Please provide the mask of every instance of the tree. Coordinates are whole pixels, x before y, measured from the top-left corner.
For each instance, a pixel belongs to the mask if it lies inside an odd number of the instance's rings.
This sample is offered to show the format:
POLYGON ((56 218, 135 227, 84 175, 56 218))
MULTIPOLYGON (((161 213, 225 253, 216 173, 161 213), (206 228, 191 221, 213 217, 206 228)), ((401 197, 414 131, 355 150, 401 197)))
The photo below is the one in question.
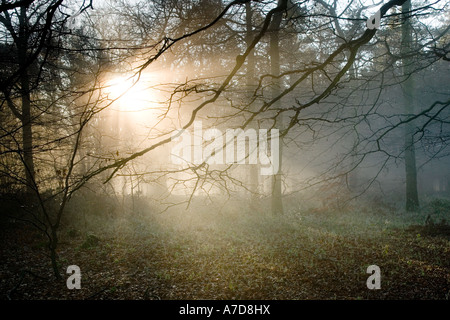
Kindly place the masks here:
MULTIPOLYGON (((76 160, 81 140, 81 133, 94 114, 97 106, 95 102, 87 102, 83 105, 75 107, 81 96, 92 94, 93 90, 83 88, 84 84, 74 81, 63 81, 64 77, 76 79, 78 70, 81 74, 84 67, 79 64, 69 66, 74 60, 63 52, 69 50, 67 38, 68 30, 65 26, 69 15, 59 12, 62 1, 48 1, 40 4, 22 2, 18 6, 3 11, 0 20, 12 40, 12 45, 6 36, 3 44, 11 54, 13 65, 6 68, 8 73, 3 76, 1 86, 3 97, 11 113, 19 122, 19 127, 14 120, 2 126, 2 144, 5 154, 15 155, 11 161, 24 165, 23 176, 20 172, 16 172, 7 166, 11 163, 2 163, 2 177, 12 180, 25 187, 27 196, 23 205, 27 215, 23 220, 32 224, 47 236, 51 260, 55 276, 60 277, 57 257, 58 231, 67 202, 71 195, 70 188, 75 172, 76 160), (17 138, 20 129, 22 131, 20 143, 17 138), (54 203, 59 200, 56 209, 54 203)), ((88 8, 83 6, 80 10, 88 8)))
MULTIPOLYGON (((254 87, 256 82, 255 69, 255 54, 253 50, 249 55, 247 59, 246 80, 246 84, 247 90, 250 94, 254 87)), ((246 15, 245 14, 246 22, 246 45, 247 47, 251 45, 252 40, 254 32, 253 27, 253 11, 251 2, 247 2, 245 5, 246 15)), ((252 165, 249 171, 250 188, 252 200, 251 201, 253 205, 256 201, 255 196, 259 193, 258 186, 259 180, 258 165, 252 165)), ((257 126, 253 125, 252 127, 254 128, 257 126)))
MULTIPOLYGON (((414 51, 412 39, 412 31, 411 22, 408 16, 412 9, 410 0, 407 0, 402 6, 403 21, 402 24, 402 62, 403 74, 406 78, 405 82, 403 86, 404 106, 406 114, 414 114, 414 76, 412 71, 413 65, 413 59, 409 58, 410 52, 414 51)), ((419 208, 419 201, 417 187, 417 177, 416 160, 414 140, 414 126, 413 122, 409 122, 405 127, 405 161, 406 183, 406 211, 417 211, 419 208)))
POLYGON ((35 72, 42 68, 36 64, 41 53, 50 41, 53 18, 57 9, 61 2, 49 1, 41 12, 36 12, 35 16, 42 17, 33 23, 33 15, 29 9, 30 2, 22 2, 17 8, 12 16, 6 8, 0 17, 0 21, 9 33, 14 43, 14 52, 17 69, 5 79, 1 86, 5 98, 8 106, 12 112, 21 122, 22 132, 23 161, 27 184, 27 192, 29 196, 33 194, 33 184, 35 172, 33 157, 33 138, 32 125, 33 119, 31 107, 31 92, 39 74, 35 74, 33 79, 29 68, 34 65, 35 72), (13 89, 10 83, 17 84, 17 94, 20 100, 20 105, 16 106, 13 89), (35 32, 38 28, 43 31, 35 32), (16 19, 18 26, 14 26, 16 19), (35 48, 31 53, 30 48, 35 48))
MULTIPOLYGON (((271 22, 270 31, 270 39, 269 52, 271 67, 271 74, 277 77, 280 73, 279 31, 281 24, 283 15, 283 11, 287 9, 287 0, 279 0, 277 10, 271 22)), ((272 200, 271 205, 273 214, 283 214, 282 193, 282 161, 283 157, 282 148, 282 144, 281 142, 280 155, 280 160, 279 171, 273 175, 272 190, 272 200)), ((273 84, 272 95, 273 99, 277 99, 280 94, 280 82, 278 78, 274 78, 273 84)), ((283 128, 283 121, 280 117, 276 126, 281 129, 283 128)), ((278 100, 274 107, 279 109, 281 100, 278 100)))

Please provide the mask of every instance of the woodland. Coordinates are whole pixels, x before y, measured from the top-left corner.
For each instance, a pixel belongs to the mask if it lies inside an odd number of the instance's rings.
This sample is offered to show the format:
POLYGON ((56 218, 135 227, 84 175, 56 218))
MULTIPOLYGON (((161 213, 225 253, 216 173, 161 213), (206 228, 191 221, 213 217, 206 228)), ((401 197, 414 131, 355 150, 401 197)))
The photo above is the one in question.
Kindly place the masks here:
POLYGON ((357 0, 0 0, 0 300, 9 300, 385 300, 448 300, 450 296, 450 1, 438 0, 357 0), (371 285, 371 265, 381 272, 374 289, 371 285))

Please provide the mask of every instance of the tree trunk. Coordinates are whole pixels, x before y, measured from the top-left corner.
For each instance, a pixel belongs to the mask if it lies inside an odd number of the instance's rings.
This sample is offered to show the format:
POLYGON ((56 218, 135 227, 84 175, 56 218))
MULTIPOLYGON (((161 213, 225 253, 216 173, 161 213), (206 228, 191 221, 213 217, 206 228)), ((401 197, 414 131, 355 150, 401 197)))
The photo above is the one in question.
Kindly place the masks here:
POLYGON ((22 123, 23 162, 25 171, 27 188, 27 196, 31 198, 33 195, 35 187, 35 176, 33 156, 33 144, 31 116, 30 82, 28 72, 26 67, 27 61, 27 56, 28 38, 27 27, 28 21, 26 13, 26 8, 22 7, 20 17, 20 27, 18 41, 17 45, 19 62, 23 70, 20 75, 21 97, 21 125, 22 123))
POLYGON ((31 105, 29 91, 28 77, 26 74, 21 77, 22 89, 23 90, 21 100, 22 108, 22 117, 21 121, 22 127, 22 131, 23 155, 23 159, 26 176, 27 191, 27 195, 31 197, 34 193, 35 173, 34 169, 33 150, 32 126, 31 121, 31 105))
MULTIPOLYGON (((403 21, 402 28, 402 55, 403 73, 405 77, 408 77, 403 85, 403 91, 404 109, 406 114, 414 114, 414 81, 412 71, 413 60, 407 57, 413 48, 412 37, 412 31, 411 22, 408 16, 411 9, 411 1, 407 0, 402 6, 403 21)), ((405 163, 406 185, 406 211, 417 211, 419 208, 419 203, 417 185, 417 176, 416 161, 414 141, 414 126, 413 122, 408 122, 405 127, 405 163)))
MULTIPOLYGON (((252 211, 256 209, 255 205, 257 201, 258 188, 259 182, 259 174, 258 172, 259 168, 257 164, 250 164, 249 177, 250 203, 250 207, 252 211)), ((254 90, 255 82, 255 58, 254 51, 251 51, 247 57, 247 66, 246 79, 247 89, 249 93, 249 98, 253 97, 252 96, 252 91, 254 90)), ((253 14, 251 4, 251 2, 246 2, 246 43, 248 48, 253 40, 253 29, 252 18, 253 14)), ((258 129, 254 123, 249 126, 254 129, 258 129)), ((253 149, 248 151, 253 152, 253 149)))
MULTIPOLYGON (((271 65, 271 74, 276 76, 280 74, 280 61, 279 38, 279 31, 282 19, 283 12, 276 12, 273 17, 270 28, 270 36, 269 53, 271 65)), ((271 204, 272 214, 283 214, 282 191, 282 147, 283 143, 281 141, 279 151, 279 169, 277 173, 273 175, 272 182, 272 191, 271 204)), ((274 79, 272 86, 272 99, 280 95, 280 83, 279 79, 274 79)), ((283 123, 282 115, 281 114, 277 120, 276 128, 282 129, 283 123)), ((287 0, 278 0, 278 7, 282 6, 286 7, 287 0)), ((276 109, 280 107, 280 103, 279 101, 273 105, 276 109)), ((274 153, 274 150, 270 151, 274 153)))
POLYGON ((55 276, 57 280, 61 279, 61 276, 58 264, 58 258, 57 251, 56 251, 58 243, 58 239, 57 235, 56 228, 52 228, 51 234, 51 238, 49 248, 50 246, 50 253, 52 268, 55 276))

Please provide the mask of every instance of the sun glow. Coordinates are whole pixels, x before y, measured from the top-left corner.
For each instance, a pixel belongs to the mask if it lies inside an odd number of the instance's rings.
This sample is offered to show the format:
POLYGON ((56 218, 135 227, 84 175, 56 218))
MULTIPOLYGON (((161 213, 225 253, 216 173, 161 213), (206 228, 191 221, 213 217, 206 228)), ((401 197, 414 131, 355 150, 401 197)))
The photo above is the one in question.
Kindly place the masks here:
POLYGON ((113 108, 123 112, 138 112, 151 109, 153 104, 155 104, 155 96, 150 87, 149 79, 143 76, 139 77, 119 76, 120 77, 113 78, 106 83, 105 89, 108 99, 111 100, 113 108))

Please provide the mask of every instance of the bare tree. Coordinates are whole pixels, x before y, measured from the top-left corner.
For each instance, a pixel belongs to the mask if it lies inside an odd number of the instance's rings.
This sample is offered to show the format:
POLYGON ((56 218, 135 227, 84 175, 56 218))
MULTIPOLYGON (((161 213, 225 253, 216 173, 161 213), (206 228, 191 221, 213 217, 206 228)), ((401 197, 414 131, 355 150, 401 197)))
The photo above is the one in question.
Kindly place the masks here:
MULTIPOLYGON (((409 52, 413 51, 412 32, 411 22, 408 18, 408 15, 412 8, 410 0, 407 0, 402 6, 403 19, 402 26, 402 56, 405 57, 402 61, 403 67, 403 73, 407 78, 403 86, 404 104, 405 114, 414 114, 414 76, 412 72, 412 59, 407 57, 409 52)), ((417 187, 417 178, 416 159, 413 132, 414 130, 413 123, 409 122, 405 127, 405 160, 406 182, 406 211, 416 211, 419 207, 419 201, 417 187)))

